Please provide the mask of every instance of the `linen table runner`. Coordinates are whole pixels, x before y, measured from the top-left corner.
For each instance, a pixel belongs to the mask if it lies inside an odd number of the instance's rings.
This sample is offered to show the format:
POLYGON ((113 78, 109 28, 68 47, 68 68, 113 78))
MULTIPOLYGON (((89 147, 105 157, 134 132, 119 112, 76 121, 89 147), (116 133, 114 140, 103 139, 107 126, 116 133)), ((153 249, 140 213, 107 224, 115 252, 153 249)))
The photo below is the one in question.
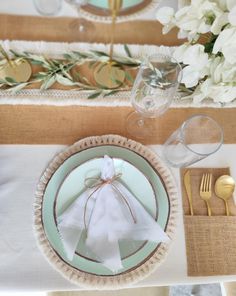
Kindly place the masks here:
POLYGON ((214 183, 219 176, 227 174, 229 175, 230 173, 228 168, 216 168, 212 169, 202 168, 181 169, 182 190, 184 217, 185 235, 187 258, 187 264, 188 276, 200 276, 223 275, 229 275, 236 274, 236 215, 236 208, 232 197, 229 201, 229 207, 231 216, 226 217, 224 201, 215 196, 214 189, 214 183), (209 201, 212 212, 212 217, 207 216, 207 210, 205 202, 199 197, 199 191, 201 180, 203 173, 212 173, 212 195, 209 201), (190 216, 189 204, 183 182, 184 173, 188 170, 190 171, 192 196, 193 200, 193 206, 194 216, 190 216))

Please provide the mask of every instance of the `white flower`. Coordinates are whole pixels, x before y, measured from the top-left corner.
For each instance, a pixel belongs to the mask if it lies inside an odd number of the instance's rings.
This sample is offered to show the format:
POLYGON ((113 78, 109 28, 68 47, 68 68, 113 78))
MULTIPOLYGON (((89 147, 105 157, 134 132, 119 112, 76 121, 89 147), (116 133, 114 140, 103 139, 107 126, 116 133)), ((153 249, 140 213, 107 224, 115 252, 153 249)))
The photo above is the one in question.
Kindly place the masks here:
POLYGON ((226 15, 224 15, 224 11, 219 7, 217 3, 211 1, 205 0, 207 1, 201 0, 195 0, 197 1, 192 1, 191 5, 182 8, 175 14, 177 26, 182 30, 186 31, 193 35, 196 34, 203 34, 213 30, 215 32, 220 32, 221 28, 228 22, 226 15))
POLYGON ((181 83, 184 83, 187 88, 190 88, 196 86, 198 84, 200 76, 198 71, 192 67, 191 66, 187 66, 183 68, 182 72, 182 76, 181 83))
POLYGON ((233 66, 233 68, 231 64, 230 67, 227 69, 226 67, 222 73, 222 81, 226 83, 231 83, 236 81, 236 65, 233 66))
POLYGON ((194 102, 198 103, 202 101, 203 99, 207 98, 211 98, 213 101, 223 103, 227 103, 233 101, 236 97, 236 87, 231 85, 215 84, 210 80, 212 79, 208 79, 205 81, 195 89, 194 93, 192 94, 194 102))
POLYGON ((225 58, 219 57, 215 57, 211 59, 210 58, 209 65, 209 74, 211 78, 212 81, 217 84, 218 83, 221 81, 222 77, 222 70, 224 59, 225 58))
POLYGON ((183 62, 184 65, 186 65, 183 69, 183 74, 181 82, 184 83, 187 88, 189 87, 193 87, 197 85, 200 79, 204 78, 209 72, 208 65, 208 54, 204 52, 204 46, 199 44, 191 45, 186 43, 180 46, 174 51, 173 56, 178 62, 183 62))
POLYGON ((235 0, 226 0, 226 4, 229 11, 230 10, 235 6, 235 0))
POLYGON ((156 15, 156 19, 163 25, 163 29, 162 30, 163 34, 165 34, 169 32, 175 25, 174 15, 175 15, 174 9, 171 7, 161 7, 161 8, 157 10, 156 15))
POLYGON ((177 35, 178 39, 183 39, 188 38, 188 32, 184 30, 180 29, 177 35))
POLYGON ((174 16, 175 13, 173 8, 171 7, 161 7, 161 8, 157 10, 156 14, 156 18, 160 23, 164 25, 168 24, 173 20, 174 16))
POLYGON ((206 67, 206 65, 208 61, 208 54, 204 52, 204 46, 199 44, 195 44, 188 47, 186 51, 184 52, 183 61, 184 64, 191 65, 195 67, 196 69, 201 70, 206 67))
POLYGON ((217 16, 213 22, 213 23, 210 30, 211 30, 211 31, 214 35, 218 35, 221 31, 224 25, 225 26, 228 22, 228 13, 224 13, 222 14, 217 16))
POLYGON ((236 87, 234 86, 223 85, 217 84, 219 85, 213 85, 210 89, 209 97, 213 99, 216 102, 222 102, 227 103, 233 101, 236 97, 236 87))
POLYGON ((236 26, 236 4, 230 11, 228 17, 228 19, 231 25, 236 26))
POLYGON ((213 48, 213 53, 216 54, 219 52, 222 52, 225 58, 228 62, 232 64, 236 63, 236 27, 231 27, 222 31, 217 38, 213 48))
POLYGON ((221 9, 224 11, 228 10, 227 9, 227 5, 226 0, 217 0, 218 5, 220 8, 221 9))
POLYGON ((212 84, 211 78, 204 81, 204 82, 197 86, 195 90, 192 95, 193 99, 194 102, 197 103, 201 102, 203 99, 208 98, 209 98, 209 91, 212 84))
POLYGON ((183 62, 184 55, 186 51, 190 46, 190 44, 186 43, 185 43, 181 45, 176 48, 173 54, 173 57, 179 62, 183 62))
POLYGON ((194 102, 200 102, 206 98, 210 98, 217 102, 224 102, 226 103, 236 99, 236 87, 233 82, 236 81, 236 64, 233 65, 229 63, 222 57, 216 57, 209 60, 209 73, 208 78, 197 86, 193 94, 194 102))
POLYGON ((206 98, 210 98, 217 102, 229 102, 236 99, 236 0, 189 0, 187 5, 181 8, 175 13, 173 8, 166 7, 159 9, 156 18, 164 25, 163 32, 167 32, 175 26, 179 29, 178 38, 186 38, 190 41, 178 47, 174 50, 173 57, 179 62, 183 64, 182 78, 181 82, 188 88, 195 88, 193 93, 194 101, 199 102, 206 98), (213 38, 209 38, 206 42, 209 43, 205 50, 204 46, 195 42, 203 34, 211 32, 213 38), (213 48, 211 53, 211 44, 213 48))

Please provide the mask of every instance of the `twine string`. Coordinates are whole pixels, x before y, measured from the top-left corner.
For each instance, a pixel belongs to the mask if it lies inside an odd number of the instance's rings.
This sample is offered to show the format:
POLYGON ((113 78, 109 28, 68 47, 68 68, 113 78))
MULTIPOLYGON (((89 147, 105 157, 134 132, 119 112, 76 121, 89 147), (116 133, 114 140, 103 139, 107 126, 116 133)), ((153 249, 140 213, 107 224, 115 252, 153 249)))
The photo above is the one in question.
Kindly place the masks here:
POLYGON ((117 186, 113 184, 114 181, 120 178, 122 174, 120 173, 115 175, 111 178, 106 180, 101 179, 100 177, 96 177, 86 178, 84 183, 86 188, 88 189, 92 189, 95 188, 89 195, 85 203, 83 219, 84 221, 84 228, 86 233, 87 233, 87 229, 86 218, 87 208, 88 202, 93 195, 98 191, 102 189, 105 185, 110 184, 115 192, 119 194, 117 195, 123 200, 127 207, 134 222, 135 223, 137 222, 130 205, 127 199, 123 193, 121 192, 117 186), (89 183, 89 181, 94 181, 96 182, 91 185, 89 183))

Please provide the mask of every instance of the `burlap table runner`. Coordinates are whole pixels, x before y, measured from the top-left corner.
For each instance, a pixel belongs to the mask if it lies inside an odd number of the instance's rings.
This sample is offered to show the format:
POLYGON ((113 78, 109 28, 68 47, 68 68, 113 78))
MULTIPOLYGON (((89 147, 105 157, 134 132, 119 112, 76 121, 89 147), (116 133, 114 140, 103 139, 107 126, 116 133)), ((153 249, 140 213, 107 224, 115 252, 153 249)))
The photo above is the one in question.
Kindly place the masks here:
MULTIPOLYGON (((0 105, 0 144, 71 144, 82 138, 95 135, 112 134, 117 134, 131 138, 126 129, 126 120, 129 113, 133 111, 133 108, 125 107, 97 107, 65 106, 61 107, 55 106, 19 105, 0 105)), ((140 141, 145 144, 162 144, 179 125, 188 117, 196 113, 207 114, 217 120, 224 130, 224 143, 236 143, 236 134, 231 131, 236 130, 235 109, 224 109, 220 110, 211 108, 198 109, 198 108, 179 108, 175 109, 170 109, 162 116, 155 120, 155 135, 140 141)))
MULTIPOLYGON (((92 107, 70 106, 57 106, 9 105, 0 105, 0 144, 70 144, 84 137, 93 135, 110 134, 118 134, 129 137, 125 128, 127 115, 133 110, 128 107, 92 107)), ((111 30, 109 24, 99 23, 90 23, 87 28, 86 34, 79 33, 75 26, 77 19, 60 17, 56 18, 46 18, 29 16, 3 15, 0 15, 0 39, 21 40, 35 40, 72 42, 79 41, 109 43, 111 30)), ((220 109, 216 108, 188 108, 182 109, 172 109, 156 120, 156 128, 154 137, 150 137, 141 142, 145 144, 162 144, 167 138, 187 117, 197 113, 207 114, 213 117, 223 127, 225 136, 225 143, 236 143, 236 134, 231 132, 236 129, 235 108, 220 109)), ((184 42, 177 39, 175 29, 166 35, 162 35, 161 31, 162 27, 157 21, 134 21, 118 23, 116 27, 115 43, 140 44, 150 44, 174 46, 184 42)))
POLYGON ((233 199, 229 199, 229 205, 231 216, 225 216, 225 207, 224 202, 215 195, 214 191, 214 187, 212 187, 212 196, 210 200, 210 206, 212 210, 212 217, 207 216, 207 210, 205 202, 199 197, 199 191, 202 174, 208 172, 213 173, 213 185, 218 177, 225 174, 230 174, 229 168, 216 168, 212 169, 200 168, 192 168, 190 169, 183 169, 181 172, 184 219, 188 275, 192 276, 229 275, 236 274, 236 208, 233 199), (189 204, 183 182, 183 176, 186 170, 190 170, 194 216, 190 216, 189 204))
MULTIPOLYGON (((39 40, 50 41, 73 42, 78 42, 82 41, 87 42, 93 42, 110 43, 111 33, 111 27, 109 24, 96 22, 88 22, 84 33, 80 32, 77 24, 78 18, 64 17, 49 18, 30 16, 24 16, 0 14, 0 39, 19 40, 39 40)), ((183 43, 183 40, 177 39, 177 30, 173 30, 166 35, 162 35, 162 25, 156 21, 145 21, 138 20, 134 21, 118 22, 115 29, 114 43, 133 44, 149 44, 173 46, 183 43)))

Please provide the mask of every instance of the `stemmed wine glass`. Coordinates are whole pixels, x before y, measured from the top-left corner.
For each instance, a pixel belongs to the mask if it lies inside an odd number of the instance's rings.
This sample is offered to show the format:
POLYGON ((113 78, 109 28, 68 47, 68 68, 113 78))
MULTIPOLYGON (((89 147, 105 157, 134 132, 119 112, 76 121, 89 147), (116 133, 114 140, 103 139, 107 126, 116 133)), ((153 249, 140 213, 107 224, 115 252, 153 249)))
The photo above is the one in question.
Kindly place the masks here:
POLYGON ((144 138, 148 136, 153 135, 154 131, 153 123, 154 124, 152 119, 157 117, 164 113, 169 107, 177 92, 178 86, 181 80, 182 71, 181 67, 175 59, 168 55, 160 54, 156 54, 147 57, 141 65, 133 86, 131 93, 131 103, 136 110, 129 115, 127 119, 127 130, 129 134, 137 138, 144 138))

